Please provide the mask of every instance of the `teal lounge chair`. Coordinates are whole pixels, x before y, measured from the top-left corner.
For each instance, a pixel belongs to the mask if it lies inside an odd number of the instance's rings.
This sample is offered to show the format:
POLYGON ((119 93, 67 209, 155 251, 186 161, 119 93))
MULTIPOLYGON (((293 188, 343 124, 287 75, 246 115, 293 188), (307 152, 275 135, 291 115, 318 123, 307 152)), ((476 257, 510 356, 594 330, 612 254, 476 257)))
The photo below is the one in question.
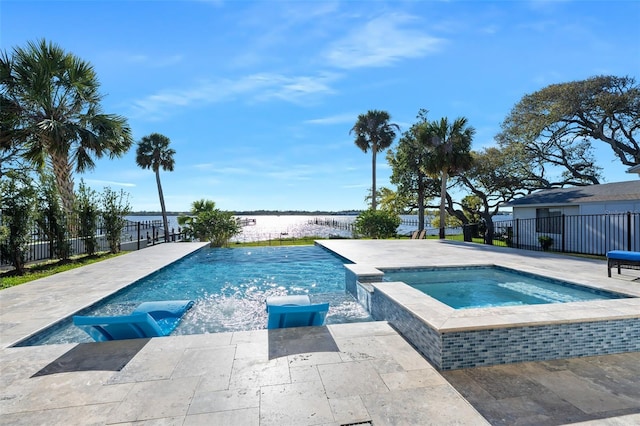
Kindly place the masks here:
POLYGON ((73 323, 98 342, 103 341, 167 336, 176 328, 184 314, 193 306, 194 302, 187 300, 169 301, 147 302, 140 304, 130 315, 118 316, 73 316, 73 323))
POLYGON ((324 325, 325 318, 329 308, 329 303, 315 304, 310 304, 308 296, 297 296, 283 296, 271 297, 267 299, 267 307, 268 317, 267 328, 272 329, 293 327, 316 326, 324 325))

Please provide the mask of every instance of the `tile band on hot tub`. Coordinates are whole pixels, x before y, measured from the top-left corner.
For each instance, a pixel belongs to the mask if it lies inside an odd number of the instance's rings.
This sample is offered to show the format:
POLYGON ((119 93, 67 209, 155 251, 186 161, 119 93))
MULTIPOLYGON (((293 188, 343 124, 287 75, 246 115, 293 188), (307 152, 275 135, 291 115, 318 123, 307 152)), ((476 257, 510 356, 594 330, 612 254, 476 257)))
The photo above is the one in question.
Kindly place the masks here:
POLYGON ((640 351, 640 321, 636 319, 623 319, 602 321, 505 328, 448 333, 441 333, 443 360, 441 369, 445 370, 490 365, 529 361, 535 361, 610 354, 634 351, 640 351))

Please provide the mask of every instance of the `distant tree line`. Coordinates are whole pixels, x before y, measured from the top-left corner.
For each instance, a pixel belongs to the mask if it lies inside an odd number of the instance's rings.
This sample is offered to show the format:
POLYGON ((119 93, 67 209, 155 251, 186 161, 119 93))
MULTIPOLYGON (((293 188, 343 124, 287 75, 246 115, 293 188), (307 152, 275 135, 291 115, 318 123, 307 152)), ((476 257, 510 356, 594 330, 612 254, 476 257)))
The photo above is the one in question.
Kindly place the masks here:
POLYGON ((267 215, 271 216, 276 215, 295 215, 318 216, 341 215, 355 215, 361 212, 359 210, 337 211, 327 211, 317 210, 313 211, 299 210, 250 210, 248 211, 236 211, 235 214, 239 216, 254 216, 267 215))

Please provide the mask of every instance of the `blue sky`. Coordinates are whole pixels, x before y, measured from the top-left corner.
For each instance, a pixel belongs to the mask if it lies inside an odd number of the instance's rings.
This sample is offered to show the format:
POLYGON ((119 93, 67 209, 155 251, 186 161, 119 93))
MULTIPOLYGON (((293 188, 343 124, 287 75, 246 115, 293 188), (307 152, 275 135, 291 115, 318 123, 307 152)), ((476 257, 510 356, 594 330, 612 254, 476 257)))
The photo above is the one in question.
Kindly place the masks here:
MULTIPOLYGON (((223 210, 343 210, 367 208, 364 199, 371 184, 371 156, 358 149, 349 131, 360 114, 372 109, 385 109, 404 132, 413 123, 420 108, 429 109, 429 119, 466 117, 477 130, 472 149, 491 146, 509 110, 524 96, 550 84, 583 79, 602 74, 640 78, 640 1, 113 1, 2 1, 0 8, 0 46, 4 51, 44 37, 92 64, 100 80, 104 111, 127 116, 136 141, 154 131, 168 136, 176 153, 175 171, 160 173, 168 210, 185 212, 196 199, 211 199, 223 210)), ((82 178, 98 192, 106 186, 128 192, 133 210, 160 210, 154 174, 135 165, 135 147, 121 159, 98 161, 96 169, 82 178)), ((598 142, 596 154, 608 183, 632 179, 608 146, 598 142)), ((383 154, 378 156, 378 187, 389 185, 390 170, 383 154)))

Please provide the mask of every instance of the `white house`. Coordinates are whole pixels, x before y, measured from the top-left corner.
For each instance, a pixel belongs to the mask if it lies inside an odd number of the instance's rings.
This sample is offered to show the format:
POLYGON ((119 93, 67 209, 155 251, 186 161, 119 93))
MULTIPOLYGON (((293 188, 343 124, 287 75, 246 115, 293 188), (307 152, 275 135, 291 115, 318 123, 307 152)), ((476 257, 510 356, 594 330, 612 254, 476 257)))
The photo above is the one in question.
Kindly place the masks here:
POLYGON ((512 207, 514 224, 513 237, 515 245, 535 244, 540 235, 547 235, 554 239, 553 248, 559 250, 599 254, 615 249, 628 249, 630 245, 636 250, 640 250, 640 180, 576 187, 542 190, 510 202, 505 206, 512 207))

